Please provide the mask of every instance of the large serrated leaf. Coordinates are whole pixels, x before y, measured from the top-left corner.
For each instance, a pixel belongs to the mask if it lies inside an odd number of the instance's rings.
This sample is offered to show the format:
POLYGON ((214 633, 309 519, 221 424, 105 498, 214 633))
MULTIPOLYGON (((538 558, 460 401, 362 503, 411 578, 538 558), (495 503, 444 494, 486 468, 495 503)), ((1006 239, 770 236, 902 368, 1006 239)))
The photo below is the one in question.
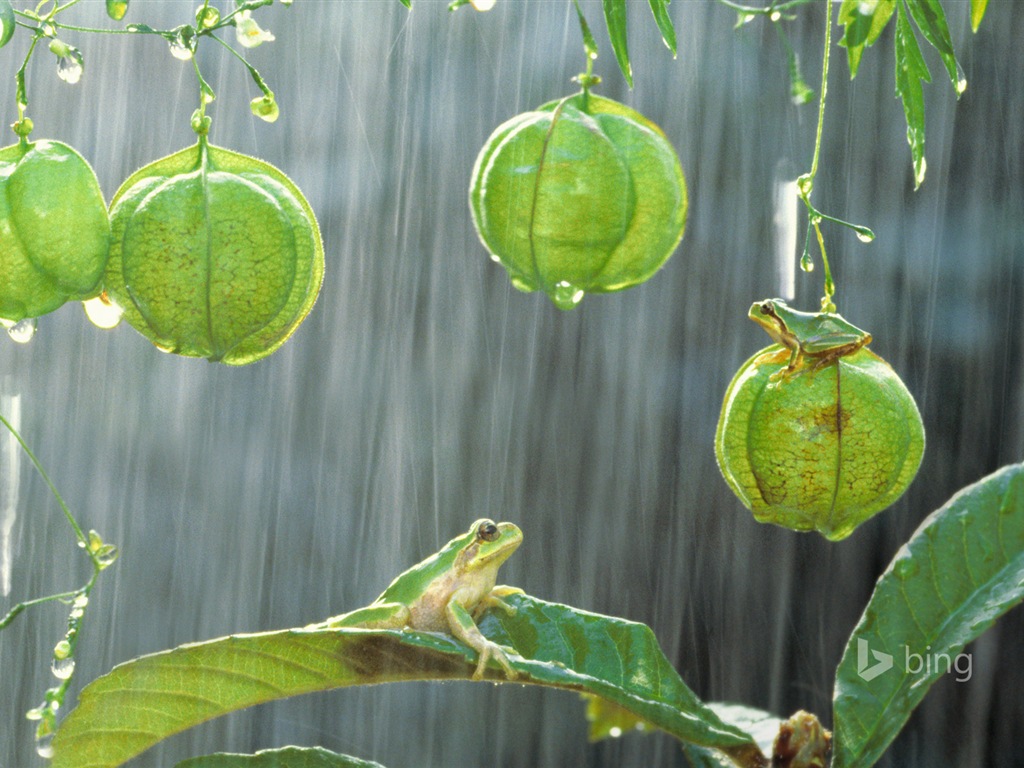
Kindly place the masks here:
POLYGON ((902 99, 907 125, 907 137, 911 150, 916 190, 923 181, 926 173, 925 148, 925 123, 924 100, 922 82, 930 82, 930 74, 908 19, 902 5, 898 5, 895 41, 896 66, 895 71, 896 94, 902 99))
POLYGON ((960 655, 965 645, 987 630, 997 618, 1024 599, 1024 465, 1010 465, 959 492, 923 522, 906 546, 902 548, 878 582, 867 607, 849 641, 837 671, 834 704, 835 752, 832 768, 868 768, 879 759, 934 681, 944 674, 961 674, 966 663, 960 655))
POLYGON ((667 7, 669 0, 649 0, 650 6, 656 23, 661 33, 662 39, 675 58, 677 52, 677 45, 674 27, 667 7))
POLYGON ((945 66, 954 88, 958 94, 962 92, 962 79, 954 53, 952 41, 943 9, 938 0, 905 0, 915 22, 925 38, 938 52, 945 66))
MULTIPOLYGON (((475 667, 475 652, 444 633, 351 629, 300 629, 232 636, 187 645, 128 661, 88 685, 55 737, 52 768, 99 768, 119 765, 169 736, 231 711, 298 694, 354 685, 417 680, 469 679, 475 667)), ((718 749, 751 765, 760 753, 752 737, 741 728, 724 721, 692 694, 663 654, 649 627, 519 595, 507 599, 518 609, 514 616, 491 610, 478 624, 485 635, 519 652, 510 659, 519 676, 515 682, 551 686, 599 696, 682 740, 718 749)), ((500 669, 487 670, 491 682, 507 681, 500 669)))
POLYGON ((322 748, 283 747, 285 748, 262 750, 253 754, 217 753, 187 759, 176 764, 174 768, 384 768, 381 764, 331 752, 322 748))
POLYGON ((845 29, 840 45, 846 47, 851 80, 856 76, 864 48, 873 45, 889 21, 896 7, 896 0, 843 0, 839 13, 839 20, 845 29))
POLYGON ((9 0, 0 0, 0 47, 3 47, 10 40, 14 33, 16 26, 16 21, 13 9, 9 0))
POLYGON ((629 87, 633 88, 633 79, 628 50, 627 35, 627 23, 626 0, 602 0, 605 19, 610 41, 619 66, 629 87))

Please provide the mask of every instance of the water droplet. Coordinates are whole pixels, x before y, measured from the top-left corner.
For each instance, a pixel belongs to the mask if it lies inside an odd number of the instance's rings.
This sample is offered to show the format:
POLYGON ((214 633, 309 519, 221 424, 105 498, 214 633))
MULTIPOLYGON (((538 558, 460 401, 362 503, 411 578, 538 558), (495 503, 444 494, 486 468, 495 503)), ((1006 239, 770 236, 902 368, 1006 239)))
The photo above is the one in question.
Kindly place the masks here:
POLYGON ((25 716, 27 720, 33 721, 37 721, 42 719, 44 712, 44 707, 40 706, 39 707, 35 707, 27 711, 25 716))
POLYGON ((55 677, 61 680, 66 680, 71 677, 74 672, 75 666, 75 660, 72 658, 66 658, 60 659, 54 658, 51 664, 51 671, 55 677))
POLYGON ((195 31, 190 27, 186 25, 177 29, 174 38, 169 41, 169 48, 172 55, 176 58, 183 61, 187 61, 192 59, 194 54, 196 44, 195 31))
POLYGON ((617 726, 614 726, 610 728, 608 733, 611 738, 618 738, 622 736, 622 732, 621 728, 617 726))
POLYGON ((3 325, 6 326, 7 332, 9 336, 14 342, 22 344, 28 343, 34 337, 37 327, 37 322, 35 318, 25 318, 13 324, 3 320, 3 325))
POLYGON ((200 88, 200 97, 202 105, 207 105, 213 102, 216 98, 216 94, 208 84, 204 82, 200 88))
POLYGON ((104 291, 98 296, 83 302, 83 308, 89 320, 99 328, 107 330, 114 328, 119 324, 123 315, 123 309, 111 300, 104 291))
POLYGON ((84 71, 84 57, 80 50, 69 46, 67 55, 58 56, 57 67, 57 72, 59 77, 68 84, 77 84, 80 80, 84 71))
POLYGON ((470 0, 471 4, 476 11, 487 11, 493 8, 497 0, 470 0))
POLYGON ((187 61, 193 59, 193 51, 180 41, 176 39, 169 43, 169 49, 172 55, 176 58, 183 61, 187 61))
POLYGON ((280 0, 281 4, 286 6, 290 6, 292 4, 293 0, 280 0))
POLYGON ((965 74, 959 64, 957 62, 956 68, 957 76, 957 80, 955 85, 955 89, 958 96, 962 95, 965 91, 967 87, 967 82, 965 74))
POLYGON ((51 759, 54 755, 54 750, 52 745, 53 735, 54 734, 50 733, 36 738, 36 750, 38 755, 45 759, 51 759))
POLYGON ((205 29, 209 29, 215 26, 220 20, 220 13, 218 9, 211 6, 200 6, 196 12, 196 19, 199 25, 205 29))
POLYGON ((572 309, 584 298, 584 291, 566 281, 559 281, 550 292, 550 296, 553 302, 559 309, 566 310, 572 309))
POLYGON ((516 276, 510 276, 510 281, 514 288, 520 291, 527 293, 534 291, 537 288, 521 278, 516 276))
POLYGON ((79 609, 83 609, 87 607, 89 602, 88 596, 84 594, 79 594, 81 595, 76 596, 72 604, 74 608, 79 609))
POLYGON ((778 22, 781 18, 781 12, 776 10, 769 15, 770 21, 774 22, 778 22))
POLYGON ((927 164, 926 159, 922 156, 919 167, 916 169, 915 176, 915 181, 918 186, 924 181, 926 173, 927 168, 927 164))
POLYGON ((56 644, 54 648, 54 658, 58 660, 66 659, 71 653, 71 644, 67 639, 63 639, 56 644))
POLYGON ((497 263, 501 263, 501 260, 499 255, 495 254, 491 253, 493 254, 490 254, 490 258, 493 262, 497 263))
POLYGON ((875 235, 871 230, 865 227, 859 227, 854 229, 857 237, 861 242, 870 243, 874 241, 875 235))

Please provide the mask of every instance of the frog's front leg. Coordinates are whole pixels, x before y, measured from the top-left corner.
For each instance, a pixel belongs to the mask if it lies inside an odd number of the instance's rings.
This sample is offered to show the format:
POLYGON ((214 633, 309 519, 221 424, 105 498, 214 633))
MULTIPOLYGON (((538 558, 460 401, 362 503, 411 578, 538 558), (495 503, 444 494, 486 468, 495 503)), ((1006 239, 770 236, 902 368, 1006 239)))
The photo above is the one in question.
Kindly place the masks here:
POLYGON ((340 615, 311 626, 317 628, 329 628, 352 627, 371 629, 398 629, 408 626, 411 618, 411 613, 408 607, 399 603, 375 603, 368 606, 340 615))
POLYGON ((501 598, 516 594, 525 594, 523 590, 519 588, 503 585, 499 585, 494 587, 489 594, 482 599, 478 604, 472 614, 474 621, 478 621, 484 612, 488 609, 493 607, 500 608, 509 615, 515 615, 517 609, 501 598))
POLYGON ((493 657, 503 668, 508 679, 515 679, 518 675, 509 662, 506 651, 513 652, 513 649, 506 649, 483 636, 473 619, 472 614, 458 601, 458 593, 454 593, 446 606, 445 612, 452 634, 478 652, 479 656, 476 668, 472 676, 474 680, 482 679, 489 659, 493 657))

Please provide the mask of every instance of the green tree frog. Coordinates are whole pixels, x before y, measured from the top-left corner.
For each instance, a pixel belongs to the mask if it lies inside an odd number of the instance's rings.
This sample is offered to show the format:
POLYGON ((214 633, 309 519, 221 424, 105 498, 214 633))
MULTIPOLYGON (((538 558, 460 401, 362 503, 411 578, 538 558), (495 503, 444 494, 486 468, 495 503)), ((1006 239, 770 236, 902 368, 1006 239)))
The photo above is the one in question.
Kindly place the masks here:
POLYGON ((851 324, 838 314, 826 312, 814 313, 795 310, 778 298, 754 302, 748 313, 748 317, 764 329, 773 340, 791 351, 788 366, 780 373, 787 377, 803 365, 805 357, 814 360, 812 370, 816 370, 839 358, 853 353, 870 343, 872 335, 851 324))
POLYGON ((475 622, 488 607, 499 607, 511 614, 516 609, 501 599, 509 594, 522 593, 521 589, 505 586, 495 586, 498 569, 522 543, 523 534, 515 524, 482 519, 475 521, 467 532, 451 540, 438 552, 399 575, 372 604, 366 607, 328 619, 314 627, 356 627, 374 629, 410 629, 423 631, 448 632, 477 651, 479 656, 472 679, 482 679, 489 658, 501 664, 509 680, 517 676, 507 657, 507 652, 513 652, 484 637, 475 622))

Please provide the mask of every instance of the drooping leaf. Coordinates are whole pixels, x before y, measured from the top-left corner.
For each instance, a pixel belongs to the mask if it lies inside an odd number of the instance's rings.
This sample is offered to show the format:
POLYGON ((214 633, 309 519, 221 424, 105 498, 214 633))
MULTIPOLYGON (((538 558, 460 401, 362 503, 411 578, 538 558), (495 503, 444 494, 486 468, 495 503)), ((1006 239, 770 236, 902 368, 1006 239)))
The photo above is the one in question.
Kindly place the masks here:
POLYGON ((574 0, 574 4, 580 26, 583 39, 585 52, 588 58, 592 60, 597 58, 598 54, 598 47, 580 6, 578 0, 574 0))
POLYGON ((938 52, 945 66, 952 83, 958 95, 962 93, 964 81, 961 75, 954 51, 952 41, 943 9, 938 0, 905 0, 915 22, 925 38, 938 52))
POLYGON ((972 31, 976 32, 986 11, 988 0, 971 0, 971 19, 972 31))
POLYGON ((0 0, 0 49, 10 40, 14 33, 16 25, 15 15, 10 0, 0 0))
POLYGON ((673 55, 674 58, 677 54, 677 45, 674 27, 670 16, 667 7, 669 0, 649 0, 652 12, 656 23, 661 33, 662 39, 673 55))
POLYGON ((930 74, 927 67, 908 19, 902 5, 898 6, 895 42, 896 68, 896 93, 902 99, 907 125, 907 137, 911 150, 915 181, 915 190, 923 182, 926 172, 925 149, 925 123, 924 100, 922 82, 930 82, 930 74))
POLYGON ((384 768, 380 763, 358 759, 350 756, 334 753, 322 748, 283 747, 285 748, 262 750, 252 754, 217 753, 191 758, 178 762, 174 768, 384 768))
POLYGON ((603 9, 609 36, 618 64, 629 87, 633 88, 633 80, 631 66, 628 52, 627 35, 627 23, 626 0, 603 0, 603 9))
POLYGON ((844 25, 844 34, 839 44, 846 47, 851 80, 856 76, 864 48, 873 45, 889 21, 896 6, 896 0, 843 0, 839 13, 840 23, 844 25))
POLYGON ((995 620, 1024 599, 1024 465, 1010 465, 959 492, 922 523, 879 580, 862 617, 849 640, 837 671, 834 702, 835 751, 832 768, 868 768, 880 758, 935 680, 945 673, 961 677, 970 673, 970 656, 962 653, 964 646, 988 629, 995 620))
MULTIPOLYGON (((476 652, 444 633, 349 629, 297 629, 224 637, 134 659, 92 682, 82 692, 79 704, 62 723, 55 738, 52 768, 98 768, 119 765, 169 736, 226 713, 275 699, 346 686, 417 680, 469 679, 476 664, 476 652)), ((491 610, 478 623, 484 635, 517 651, 510 659, 519 676, 515 682, 551 686, 599 696, 681 740, 721 750, 748 767, 764 759, 750 734, 720 718, 690 691, 663 654, 651 630, 644 625, 521 596, 507 599, 518 609, 514 616, 491 610)), ((490 682, 507 682, 500 667, 487 672, 490 682)))

